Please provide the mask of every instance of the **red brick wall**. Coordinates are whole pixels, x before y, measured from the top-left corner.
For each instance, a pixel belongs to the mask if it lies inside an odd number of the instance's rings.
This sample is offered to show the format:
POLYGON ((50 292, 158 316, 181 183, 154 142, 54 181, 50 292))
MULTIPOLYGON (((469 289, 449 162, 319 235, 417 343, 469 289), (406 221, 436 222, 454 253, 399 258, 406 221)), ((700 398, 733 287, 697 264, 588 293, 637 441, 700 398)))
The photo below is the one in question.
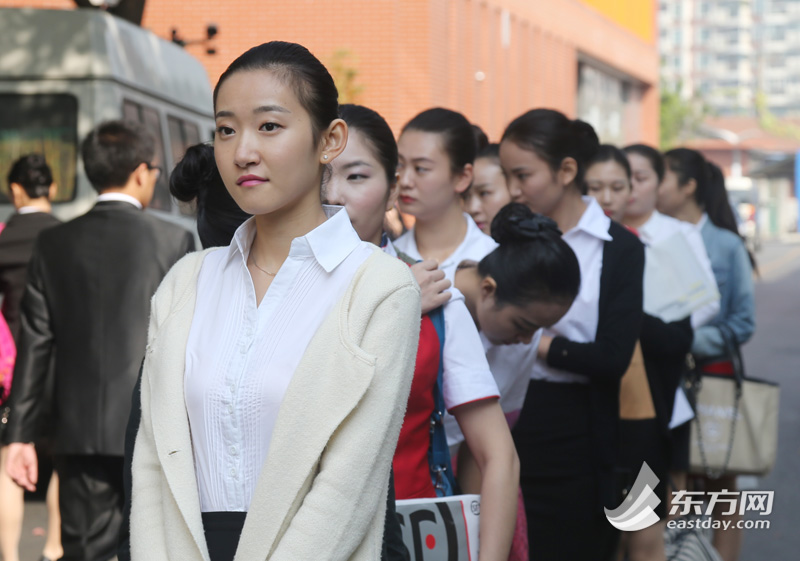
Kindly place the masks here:
MULTIPOLYGON (((336 51, 343 48, 351 53, 350 64, 360 72, 357 81, 364 89, 358 101, 381 112, 396 131, 419 111, 438 104, 461 111, 485 129, 492 139, 497 139, 510 119, 535 106, 553 107, 574 116, 576 108, 578 54, 583 53, 651 86, 644 96, 640 115, 631 121, 626 140, 658 143, 658 55, 655 43, 649 43, 596 10, 576 0, 343 0, 324 2, 317 0, 228 0, 224 3, 210 0, 147 0, 142 25, 167 39, 175 26, 186 40, 202 37, 209 22, 219 26, 215 55, 207 55, 203 46, 186 47, 205 64, 213 84, 231 61, 249 47, 277 38, 302 43, 328 65, 336 51), (508 9, 507 46, 503 46, 502 12, 508 9), (483 81, 476 80, 476 71, 485 73, 483 81)), ((73 7, 72 0, 0 0, 0 6, 73 7)))

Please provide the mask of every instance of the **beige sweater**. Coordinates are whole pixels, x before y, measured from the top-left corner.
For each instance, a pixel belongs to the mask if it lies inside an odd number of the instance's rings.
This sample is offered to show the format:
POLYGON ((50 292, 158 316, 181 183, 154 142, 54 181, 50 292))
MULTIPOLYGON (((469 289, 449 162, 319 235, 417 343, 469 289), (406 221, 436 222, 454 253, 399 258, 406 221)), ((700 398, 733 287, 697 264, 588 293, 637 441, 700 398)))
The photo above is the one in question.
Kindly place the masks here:
MULTIPOLYGON (((317 561, 352 560, 375 561, 380 559, 389 471, 413 376, 420 322, 420 294, 407 265, 376 250, 357 272, 349 288, 313 337, 287 390, 237 550, 236 561, 317 561)), ((185 350, 194 310, 197 277, 206 251, 188 255, 173 267, 153 298, 141 393, 142 415, 134 452, 131 522, 131 551, 133 561, 208 561, 209 557, 204 537, 183 386, 185 350)))

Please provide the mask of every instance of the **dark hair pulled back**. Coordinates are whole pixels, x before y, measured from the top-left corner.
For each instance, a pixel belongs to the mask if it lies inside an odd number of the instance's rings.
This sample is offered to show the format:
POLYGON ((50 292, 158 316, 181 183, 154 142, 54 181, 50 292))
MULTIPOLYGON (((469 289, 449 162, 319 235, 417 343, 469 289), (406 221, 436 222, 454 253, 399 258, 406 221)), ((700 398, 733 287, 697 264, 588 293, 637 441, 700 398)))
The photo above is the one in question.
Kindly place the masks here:
MULTIPOLYGON (((594 155, 588 160, 586 168, 587 170, 593 165, 613 161, 623 168, 628 180, 630 188, 631 174, 631 169, 630 164, 624 152, 615 146, 610 144, 601 144, 598 148, 594 155)), ((581 185, 583 194, 587 193, 587 186, 584 181, 581 185)))
POLYGON ((36 153, 32 153, 21 157, 14 162, 8 174, 8 180, 9 188, 12 183, 20 184, 29 198, 35 199, 48 196, 50 188, 53 182, 52 172, 43 155, 36 153))
POLYGON ((669 151, 664 154, 664 161, 666 167, 677 175, 678 184, 682 187, 694 180, 696 184, 696 188, 694 192, 694 197, 699 206, 705 210, 706 201, 710 178, 707 163, 702 154, 695 150, 684 148, 678 148, 669 151))
POLYGON ((651 167, 657 176, 659 184, 663 181, 665 171, 663 158, 661 154, 657 149, 645 144, 632 144, 625 147, 623 150, 626 154, 636 154, 647 159, 651 167))
POLYGON ((451 170, 453 174, 461 173, 466 165, 474 162, 476 151, 476 134, 472 125, 461 113, 443 108, 432 108, 422 112, 409 121, 402 129, 403 133, 411 130, 415 130, 440 134, 443 140, 443 147, 449 158, 451 166, 451 170))
POLYGON ((250 216, 237 205, 225 187, 216 165, 213 147, 207 144, 198 144, 188 148, 185 154, 175 167, 170 177, 170 192, 177 199, 184 202, 195 202, 197 213, 197 229, 203 248, 229 245, 237 228, 250 216))
MULTIPOLYGON (((730 231, 741 238, 737 222, 729 200, 723 173, 719 167, 708 161, 697 151, 685 148, 677 148, 664 153, 664 159, 666 166, 678 176, 678 184, 683 186, 693 179, 697 185, 694 194, 696 202, 706 213, 710 221, 716 226, 730 231)), ((748 254, 754 270, 758 271, 756 261, 752 253, 748 249, 748 254)))
POLYGON ((599 144, 598 136, 591 125, 581 120, 571 120, 561 113, 550 109, 534 109, 514 119, 505 130, 501 141, 509 141, 523 148, 531 150, 548 163, 553 172, 558 171, 565 158, 573 158, 577 164, 577 171, 574 183, 579 190, 583 184, 583 179, 588 163, 598 150, 599 144))
POLYGON ((218 94, 222 84, 232 75, 241 71, 266 70, 274 72, 292 86, 299 101, 311 117, 314 140, 318 141, 322 132, 339 116, 338 103, 338 92, 333 79, 323 64, 306 48, 299 44, 280 41, 272 41, 249 49, 232 62, 220 77, 213 94, 214 107, 216 108, 218 94))
POLYGON ((349 128, 359 131, 364 137, 383 168, 390 186, 395 182, 398 159, 397 145, 391 128, 382 116, 374 110, 360 105, 350 104, 342 104, 340 108, 340 116, 347 124, 349 128))
POLYGON ((499 144, 495 143, 492 143, 483 148, 476 156, 476 161, 480 159, 487 159, 499 166, 500 165, 499 148, 499 144))
POLYGON ((556 301, 560 303, 571 303, 577 295, 580 287, 580 267, 575 253, 563 239, 556 223, 550 218, 534 213, 525 205, 512 202, 502 208, 492 221, 491 228, 492 237, 500 245, 479 262, 478 271, 483 277, 491 276, 497 284, 496 299, 498 304, 520 305, 533 301, 556 301))

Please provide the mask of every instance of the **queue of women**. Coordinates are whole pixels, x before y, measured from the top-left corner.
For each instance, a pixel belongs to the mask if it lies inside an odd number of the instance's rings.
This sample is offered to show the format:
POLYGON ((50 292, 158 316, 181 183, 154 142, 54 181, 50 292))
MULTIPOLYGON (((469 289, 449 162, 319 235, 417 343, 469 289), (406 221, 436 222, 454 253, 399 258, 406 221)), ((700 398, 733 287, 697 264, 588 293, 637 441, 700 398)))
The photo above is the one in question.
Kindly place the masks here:
MULTIPOLYGON (((340 105, 330 73, 303 46, 274 41, 249 50, 230 65, 213 91, 217 131, 213 144, 192 147, 170 178, 174 196, 197 203, 199 235, 207 250, 189 255, 174 267, 155 296, 141 387, 141 419, 132 458, 131 555, 134 560, 199 559, 221 560, 406 559, 392 499, 430 498, 459 492, 481 494, 479 560, 663 560, 668 481, 687 486, 688 438, 684 429, 668 428, 686 354, 714 355, 722 353, 718 325, 727 324, 741 345, 753 334, 752 266, 735 228, 722 181, 700 154, 684 148, 661 154, 648 146, 602 147, 591 125, 548 109, 533 109, 510 122, 496 145, 485 143, 464 115, 437 107, 411 118, 397 138, 381 115, 364 106, 340 105), (677 232, 685 236, 704 274, 714 276, 721 298, 671 323, 643 312, 645 247, 677 232), (658 474, 661 524, 621 537, 603 513, 621 503, 624 476, 634 478, 644 460, 658 474), (644 419, 620 419, 620 385, 635 356, 642 356, 654 416, 644 419), (387 212, 396 208, 414 219, 414 226, 394 239, 385 229, 387 212), (437 432, 443 428, 449 447, 444 461, 434 460, 437 432)), ((714 538, 725 560, 736 560, 741 534, 731 530, 714 538)), ((734 478, 706 482, 732 490, 734 478)))

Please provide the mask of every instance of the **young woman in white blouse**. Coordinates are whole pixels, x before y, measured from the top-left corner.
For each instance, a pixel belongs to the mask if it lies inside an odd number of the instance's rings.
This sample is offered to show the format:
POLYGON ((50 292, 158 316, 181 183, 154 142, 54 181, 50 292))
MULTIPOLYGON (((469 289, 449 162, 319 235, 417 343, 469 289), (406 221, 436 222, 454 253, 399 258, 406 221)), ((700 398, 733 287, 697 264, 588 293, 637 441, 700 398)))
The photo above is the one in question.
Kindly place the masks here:
POLYGON ((395 241, 396 248, 414 259, 434 259, 448 279, 452 281, 457 265, 465 259, 479 260, 496 247, 496 243, 478 228, 474 221, 462 208, 461 195, 473 183, 473 164, 476 154, 476 141, 472 125, 461 113, 441 108, 433 108, 422 112, 409 121, 404 127, 397 143, 399 156, 398 174, 399 194, 398 198, 400 211, 415 216, 415 226, 395 241))
MULTIPOLYGON (((499 404, 497 386, 492 378, 497 364, 502 366, 498 383, 506 390, 519 390, 513 379, 523 364, 529 344, 540 326, 553 324, 567 311, 580 285, 578 264, 574 254, 560 238, 555 224, 543 217, 535 217, 524 205, 511 205, 500 213, 498 238, 504 242, 480 263, 465 261, 456 273, 456 288, 453 299, 445 305, 444 389, 446 404, 458 422, 448 427, 448 439, 459 443, 465 440, 473 454, 476 468, 471 475, 467 491, 482 494, 480 559, 506 559, 516 508, 516 461, 509 462, 512 443, 503 415, 505 402, 522 401, 519 395, 500 395, 499 404), (488 372, 486 353, 493 358, 488 372)), ((333 167, 333 175, 322 190, 329 201, 345 205, 361 238, 384 246, 388 252, 396 253, 390 241, 382 238, 383 213, 392 207, 396 189, 393 173, 396 151, 391 129, 377 113, 365 107, 344 105, 341 112, 350 129, 348 145, 333 167)), ((414 441, 415 412, 431 390, 421 385, 426 362, 420 357, 405 422, 395 458, 395 476, 398 498, 409 498, 407 480, 422 481, 417 487, 431 487, 427 464, 418 473, 409 457, 425 456, 431 442, 426 421, 431 412, 422 416, 421 439, 414 441)), ((420 356, 425 348, 424 328, 420 343, 420 356)), ((511 559, 528 559, 526 549, 523 557, 515 556, 511 559)), ((463 483, 461 468, 459 464, 459 482, 463 483)))
POLYGON ((154 297, 141 389, 141 422, 136 439, 132 469, 131 550, 132 560, 221 560, 376 559, 380 557, 389 469, 413 373, 420 313, 419 290, 407 267, 360 240, 344 211, 322 207, 319 190, 325 167, 345 149, 348 128, 338 117, 337 92, 330 74, 303 46, 274 41, 254 48, 237 58, 220 78, 214 97, 217 129, 214 144, 216 163, 225 186, 241 209, 254 216, 239 228, 229 246, 190 255, 175 266, 154 297))
POLYGON ((531 558, 539 560, 609 560, 616 547, 616 533, 605 517, 603 507, 618 508, 621 498, 615 476, 617 460, 620 380, 630 363, 641 325, 644 252, 641 243, 626 229, 608 218, 594 199, 581 197, 586 165, 599 148, 597 135, 588 123, 569 119, 555 110, 537 109, 518 117, 505 129, 500 146, 500 158, 512 198, 553 219, 578 257, 581 273, 581 291, 567 314, 541 336, 536 363, 519 420, 513 432, 521 464, 521 484, 526 505, 531 558))

